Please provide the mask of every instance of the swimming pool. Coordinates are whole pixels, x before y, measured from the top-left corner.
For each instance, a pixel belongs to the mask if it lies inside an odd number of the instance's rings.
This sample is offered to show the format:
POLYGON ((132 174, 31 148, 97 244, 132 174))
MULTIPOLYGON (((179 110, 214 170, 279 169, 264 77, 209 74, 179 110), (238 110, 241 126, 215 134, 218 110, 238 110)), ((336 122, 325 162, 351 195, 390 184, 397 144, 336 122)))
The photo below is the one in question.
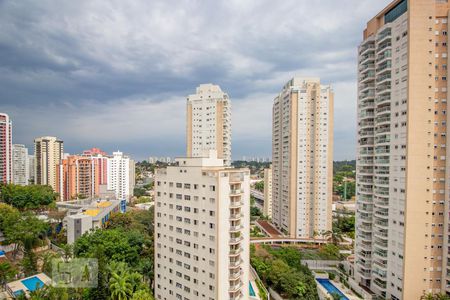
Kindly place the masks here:
POLYGON ((21 280, 23 281, 21 281, 23 285, 25 285, 28 290, 30 291, 34 291, 43 287, 44 285, 44 283, 36 276, 21 280))
POLYGON ((317 278, 318 283, 322 285, 330 294, 337 294, 339 295, 341 300, 349 300, 349 298, 345 296, 342 292, 331 283, 329 279, 317 278))
POLYGON ((6 253, 2 250, 0 250, 0 256, 6 255, 4 254, 6 253))
POLYGON ((250 296, 254 296, 252 297, 256 296, 256 294, 251 283, 249 281, 249 292, 250 296))

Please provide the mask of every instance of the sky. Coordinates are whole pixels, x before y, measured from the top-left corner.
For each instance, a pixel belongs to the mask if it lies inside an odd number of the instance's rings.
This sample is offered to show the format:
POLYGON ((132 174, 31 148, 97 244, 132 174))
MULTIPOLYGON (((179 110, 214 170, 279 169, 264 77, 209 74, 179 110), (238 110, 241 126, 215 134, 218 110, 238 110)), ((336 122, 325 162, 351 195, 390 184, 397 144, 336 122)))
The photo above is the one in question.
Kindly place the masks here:
POLYGON ((356 150, 357 48, 367 21, 378 13, 391 0, 282 0, 226 0, 222 1, 170 0, 97 1, 0 0, 0 111, 9 114, 13 123, 13 143, 26 144, 32 153, 34 138, 40 136, 56 136, 64 140, 65 152, 74 153, 93 147, 99 147, 108 152, 120 150, 139 160, 154 156, 185 156, 185 118, 186 96, 195 92, 195 88, 202 83, 217 83, 230 96, 232 103, 232 146, 233 158, 271 156, 272 101, 285 83, 294 76, 320 77, 323 84, 331 85, 335 92, 334 115, 334 160, 354 159, 356 150))

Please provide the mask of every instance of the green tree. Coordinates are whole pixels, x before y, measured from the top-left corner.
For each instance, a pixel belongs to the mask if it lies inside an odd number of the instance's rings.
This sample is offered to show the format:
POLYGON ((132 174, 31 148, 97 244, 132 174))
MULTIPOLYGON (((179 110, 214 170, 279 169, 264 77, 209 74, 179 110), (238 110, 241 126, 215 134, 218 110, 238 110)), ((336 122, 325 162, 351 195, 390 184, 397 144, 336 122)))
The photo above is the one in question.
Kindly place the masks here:
POLYGON ((154 300, 154 298, 150 291, 146 290, 142 289, 144 290, 140 290, 134 293, 131 299, 132 300, 154 300))
POLYGON ((14 224, 10 224, 8 227, 4 228, 4 232, 6 243, 17 245, 13 252, 14 258, 18 251, 31 252, 32 249, 39 244, 39 242, 45 239, 49 227, 47 223, 43 221, 38 219, 36 216, 29 212, 25 212, 18 218, 14 224))
POLYGON ((109 282, 110 296, 112 300, 125 300, 130 299, 133 292, 133 285, 130 280, 130 275, 126 269, 126 265, 123 263, 114 263, 112 266, 109 282))
POLYGON ((261 192, 264 192, 264 181, 260 181, 256 183, 255 184, 255 189, 261 192))
POLYGON ((13 279, 16 274, 17 274, 17 270, 8 262, 0 262, 0 286, 2 286, 8 282, 12 279, 13 279))
POLYGON ((36 209, 53 204, 57 198, 57 195, 50 186, 36 185, 21 186, 21 185, 8 184, 6 185, 2 185, 0 189, 0 199, 4 202, 13 206, 21 210, 26 209, 36 209))

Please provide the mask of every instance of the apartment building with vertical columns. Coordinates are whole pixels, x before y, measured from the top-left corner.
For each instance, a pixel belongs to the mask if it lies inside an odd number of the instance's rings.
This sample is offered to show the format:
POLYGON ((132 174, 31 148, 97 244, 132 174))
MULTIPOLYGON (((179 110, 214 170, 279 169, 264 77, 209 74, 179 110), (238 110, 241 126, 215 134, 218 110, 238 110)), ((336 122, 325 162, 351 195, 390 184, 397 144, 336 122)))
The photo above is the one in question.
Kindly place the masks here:
POLYGON ((58 191, 57 176, 57 167, 63 157, 63 141, 55 137, 46 136, 37 138, 34 141, 35 170, 35 184, 42 185, 48 185, 52 187, 54 191, 58 191))
POLYGON ((208 84, 202 84, 196 89, 196 93, 187 97, 187 123, 186 127, 187 135, 187 157, 198 157, 202 156, 205 150, 216 150, 219 158, 224 159, 225 165, 228 166, 231 164, 231 102, 228 96, 218 85, 208 84))
POLYGON ((29 164, 28 149, 22 144, 13 144, 12 147, 12 182, 17 185, 21 185, 24 186, 29 184, 29 164))
POLYGON ((156 170, 155 182, 155 299, 162 300, 181 299, 185 300, 206 299, 210 300, 223 299, 249 299, 249 247, 250 241, 249 230, 250 214, 249 210, 250 200, 250 173, 248 169, 237 169, 226 167, 215 151, 210 151, 208 155, 201 157, 176 159, 176 165, 156 170))
POLYGON ((270 164, 269 168, 264 169, 264 197, 263 214, 266 216, 272 217, 272 167, 270 164))
POLYGON ((280 94, 275 98, 273 106, 272 163, 272 221, 277 228, 288 235, 295 238, 310 238, 330 230, 332 226, 332 202, 333 150, 333 100, 334 94, 331 86, 321 85, 319 78, 292 78, 283 88, 280 94))
POLYGON ((384 299, 418 299, 425 293, 450 292, 450 274, 448 233, 449 203, 449 184, 446 169, 449 162, 447 151, 447 97, 448 25, 449 5, 447 1, 437 0, 395 0, 367 23, 358 52, 358 138, 357 161, 357 204, 355 262, 355 278, 358 283, 368 288, 384 299))
POLYGON ((5 183, 3 184, 11 183, 12 179, 12 124, 11 120, 8 115, 9 114, 4 113, 0 113, 0 183, 5 183))

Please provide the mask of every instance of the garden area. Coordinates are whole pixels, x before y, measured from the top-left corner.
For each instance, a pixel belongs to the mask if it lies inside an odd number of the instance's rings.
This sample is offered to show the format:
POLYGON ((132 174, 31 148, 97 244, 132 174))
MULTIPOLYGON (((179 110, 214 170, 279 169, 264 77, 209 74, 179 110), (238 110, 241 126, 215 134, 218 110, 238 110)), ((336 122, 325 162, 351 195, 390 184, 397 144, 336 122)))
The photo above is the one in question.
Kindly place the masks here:
POLYGON ((272 248, 266 245, 251 245, 250 254, 251 252, 251 264, 265 285, 269 287, 286 299, 299 300, 310 300, 319 299, 315 279, 311 271, 305 266, 301 265, 302 254, 297 248, 291 247, 272 248))

